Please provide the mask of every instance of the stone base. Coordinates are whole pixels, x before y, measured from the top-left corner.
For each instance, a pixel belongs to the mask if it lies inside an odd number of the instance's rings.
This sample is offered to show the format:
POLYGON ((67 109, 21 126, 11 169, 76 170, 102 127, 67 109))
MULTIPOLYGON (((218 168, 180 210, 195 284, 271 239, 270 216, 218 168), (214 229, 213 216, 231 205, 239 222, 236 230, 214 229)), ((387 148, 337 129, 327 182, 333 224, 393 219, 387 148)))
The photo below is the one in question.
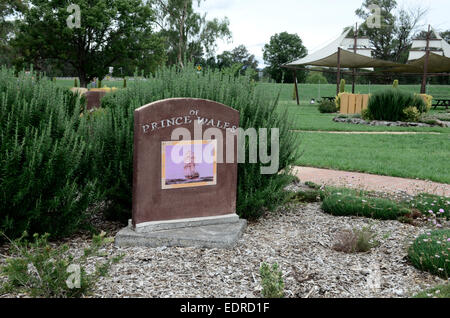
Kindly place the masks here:
POLYGON ((237 220, 236 222, 208 225, 179 228, 175 228, 168 230, 140 233, 136 232, 130 225, 126 228, 120 231, 116 236, 115 241, 115 245, 121 247, 147 247, 151 248, 162 247, 188 247, 211 248, 233 248, 242 235, 247 225, 247 220, 237 220))
MULTIPOLYGON (((211 217, 203 217, 187 219, 183 219, 168 221, 160 221, 152 222, 137 224, 134 230, 138 233, 151 233, 161 231, 172 230, 178 228, 185 228, 212 225, 235 223, 239 221, 239 216, 236 214, 230 214, 226 215, 211 217)), ((128 224, 131 226, 131 219, 128 224)))

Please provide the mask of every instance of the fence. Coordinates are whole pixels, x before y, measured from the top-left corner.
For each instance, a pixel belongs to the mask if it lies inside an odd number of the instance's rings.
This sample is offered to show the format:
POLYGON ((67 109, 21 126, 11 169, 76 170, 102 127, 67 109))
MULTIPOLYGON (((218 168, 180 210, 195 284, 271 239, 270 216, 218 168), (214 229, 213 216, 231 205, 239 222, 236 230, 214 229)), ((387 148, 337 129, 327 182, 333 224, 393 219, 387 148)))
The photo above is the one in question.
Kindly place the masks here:
POLYGON ((342 93, 344 94, 340 94, 340 113, 343 114, 360 114, 364 109, 368 108, 369 94, 354 94, 342 93))

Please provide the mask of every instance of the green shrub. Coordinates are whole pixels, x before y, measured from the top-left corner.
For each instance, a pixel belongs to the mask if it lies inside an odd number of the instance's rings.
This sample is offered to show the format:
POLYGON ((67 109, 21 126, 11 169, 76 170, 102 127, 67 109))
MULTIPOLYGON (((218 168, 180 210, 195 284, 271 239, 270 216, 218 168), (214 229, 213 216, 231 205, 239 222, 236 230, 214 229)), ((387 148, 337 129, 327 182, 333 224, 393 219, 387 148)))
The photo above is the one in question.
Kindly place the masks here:
POLYGON ((426 112, 426 105, 423 99, 419 96, 413 95, 415 94, 392 88, 385 90, 376 92, 369 97, 368 110, 372 119, 377 120, 400 121, 405 119, 405 115, 404 110, 409 107, 416 107, 419 112, 422 113, 426 112))
POLYGON ((319 103, 318 108, 321 113, 334 113, 338 111, 338 110, 335 103, 332 101, 327 100, 323 100, 319 103))
POLYGON ((352 195, 353 194, 337 193, 333 193, 329 194, 325 194, 322 205, 322 209, 327 213, 337 216, 357 216, 385 220, 396 220, 400 217, 405 216, 411 213, 409 209, 400 204, 386 199, 352 195))
POLYGON ((373 120, 372 115, 371 115, 369 110, 366 108, 361 111, 361 118, 365 120, 366 121, 371 121, 373 120))
POLYGON ((340 111, 341 107, 341 98, 342 94, 345 94, 343 93, 339 93, 335 98, 334 102, 335 104, 336 110, 339 111, 340 111))
POLYGON ((312 190, 300 190, 292 194, 292 196, 290 200, 292 202, 304 202, 308 203, 319 202, 321 201, 320 192, 321 191, 314 189, 310 189, 312 190))
POLYGON ((173 97, 191 97, 212 100, 231 106, 240 112, 240 126, 244 129, 252 127, 256 129, 276 127, 280 129, 280 160, 279 171, 284 173, 269 175, 261 175, 260 170, 262 164, 253 164, 247 163, 238 165, 237 212, 241 217, 252 218, 261 216, 263 206, 271 210, 286 199, 284 188, 292 180, 292 176, 288 175, 289 167, 295 163, 298 158, 299 144, 298 136, 291 132, 291 119, 287 117, 287 113, 276 112, 277 100, 267 92, 255 89, 255 84, 247 77, 226 75, 222 72, 207 69, 198 75, 193 65, 187 65, 181 70, 174 67, 163 68, 145 81, 138 81, 128 88, 108 95, 102 99, 102 107, 108 111, 101 119, 91 121, 91 127, 86 132, 86 136, 90 138, 92 146, 96 151, 93 163, 95 173, 101 175, 99 187, 108 206, 108 216, 124 221, 129 219, 132 206, 133 149, 134 109, 152 102, 173 97))
POLYGON ((20 236, 25 231, 36 233, 51 232, 56 237, 72 233, 81 227, 88 216, 87 210, 95 198, 94 179, 91 183, 88 179, 90 150, 84 139, 78 135, 80 99, 75 97, 69 90, 57 88, 51 80, 34 81, 33 77, 20 73, 18 78, 14 76, 14 71, 3 68, 0 71, 0 230, 13 238, 20 236))
POLYGON ((345 79, 341 79, 339 87, 339 93, 344 93, 345 91, 345 87, 346 83, 345 79))
POLYGON ((67 88, 63 88, 57 87, 58 90, 62 91, 62 92, 64 96, 64 104, 66 109, 69 114, 71 114, 75 112, 81 113, 85 111, 87 101, 85 96, 75 93, 75 94, 67 88))
POLYGON ((421 114, 416 107, 412 106, 410 107, 408 107, 403 110, 404 115, 403 119, 406 121, 411 122, 418 122, 420 118, 421 114))
POLYGON ((76 77, 74 80, 74 87, 78 87, 78 80, 76 77))
POLYGON ((24 292, 33 297, 52 297, 57 298, 80 297, 85 295, 92 291, 96 281, 101 276, 105 276, 111 264, 116 262, 121 258, 113 258, 97 265, 94 273, 87 273, 86 268, 88 257, 99 256, 99 250, 108 240, 104 238, 104 234, 93 237, 93 241, 90 247, 84 250, 84 254, 78 258, 74 258, 70 252, 67 244, 54 247, 48 243, 48 234, 41 236, 35 233, 33 242, 29 242, 23 237, 11 242, 10 247, 10 256, 7 260, 5 265, 0 268, 1 272, 8 278, 8 282, 3 287, 3 293, 20 292, 24 292), (74 276, 79 272, 79 277, 74 276))
POLYGON ((416 268, 426 271, 439 276, 445 279, 448 279, 450 274, 450 229, 443 230, 439 230, 419 236, 408 250, 409 259, 416 268))
POLYGON ((426 106, 426 110, 423 112, 429 112, 431 110, 433 102, 433 96, 425 94, 415 94, 416 97, 418 97, 422 98, 426 106))
POLYGON ((318 72, 310 72, 307 76, 305 82, 308 84, 328 84, 328 82, 325 76, 322 74, 318 72))
POLYGON ((319 190, 322 186, 313 182, 309 181, 307 181, 306 180, 305 185, 312 189, 317 190, 319 190))
POLYGON ((450 283, 448 283, 444 285, 440 285, 425 291, 421 292, 414 296, 414 298, 450 298, 450 283))
POLYGON ((410 202, 411 207, 418 210, 423 214, 428 216, 432 214, 439 218, 443 218, 450 219, 450 198, 446 197, 433 195, 424 193, 417 196, 410 202))
POLYGON ((284 284, 282 276, 282 271, 278 267, 277 263, 273 264, 271 268, 267 263, 262 263, 260 270, 261 281, 262 289, 262 296, 265 298, 284 298, 284 284))

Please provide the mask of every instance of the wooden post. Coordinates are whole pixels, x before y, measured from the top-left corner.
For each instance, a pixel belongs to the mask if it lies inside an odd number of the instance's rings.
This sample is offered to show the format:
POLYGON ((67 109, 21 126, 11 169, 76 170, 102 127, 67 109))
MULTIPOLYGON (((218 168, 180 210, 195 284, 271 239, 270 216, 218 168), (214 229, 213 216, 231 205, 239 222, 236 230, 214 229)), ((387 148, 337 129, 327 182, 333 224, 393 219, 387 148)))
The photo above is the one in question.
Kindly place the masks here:
POLYGON ((430 52, 430 46, 429 48, 430 42, 431 31, 431 27, 429 24, 428 28, 426 50, 424 65, 424 71, 422 81, 421 90, 421 94, 426 94, 427 78, 428 68, 430 52))
POLYGON ((341 49, 339 46, 337 54, 337 86, 336 95, 339 95, 339 90, 341 74, 341 49))
MULTIPOLYGON (((354 35, 354 52, 356 55, 357 51, 357 47, 358 31, 358 25, 356 22, 356 25, 354 35)), ((355 88, 356 74, 356 70, 357 69, 353 68, 352 83, 352 94, 356 93, 355 92, 355 88)))
POLYGON ((298 86, 297 74, 296 70, 293 71, 294 75, 294 79, 295 91, 296 95, 297 105, 300 105, 299 101, 299 97, 298 86))

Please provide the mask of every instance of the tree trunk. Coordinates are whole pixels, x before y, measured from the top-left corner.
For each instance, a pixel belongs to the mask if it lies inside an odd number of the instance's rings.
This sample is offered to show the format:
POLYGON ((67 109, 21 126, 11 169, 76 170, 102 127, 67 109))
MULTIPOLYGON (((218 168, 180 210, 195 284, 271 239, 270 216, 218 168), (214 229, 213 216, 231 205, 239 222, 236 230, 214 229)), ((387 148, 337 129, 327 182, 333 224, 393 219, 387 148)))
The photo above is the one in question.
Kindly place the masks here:
POLYGON ((83 70, 78 70, 78 75, 80 83, 80 87, 87 88, 87 86, 90 80, 86 74, 83 70))
POLYGON ((179 27, 179 34, 178 53, 178 59, 179 65, 183 68, 184 66, 183 61, 183 57, 184 37, 184 26, 187 13, 187 10, 188 0, 185 0, 184 3, 183 13, 182 14, 179 27))

